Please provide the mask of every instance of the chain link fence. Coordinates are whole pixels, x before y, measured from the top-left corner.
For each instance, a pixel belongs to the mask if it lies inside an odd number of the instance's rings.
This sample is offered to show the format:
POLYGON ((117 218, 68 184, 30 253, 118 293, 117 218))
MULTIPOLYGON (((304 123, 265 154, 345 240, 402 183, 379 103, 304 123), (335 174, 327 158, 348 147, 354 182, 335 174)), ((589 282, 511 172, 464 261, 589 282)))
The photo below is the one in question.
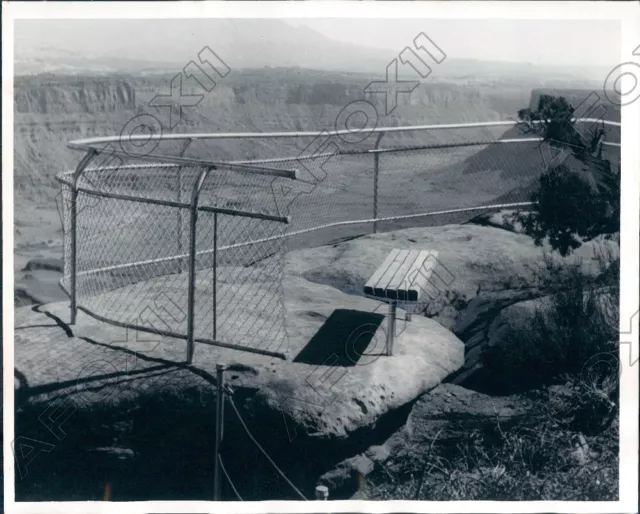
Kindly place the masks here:
MULTIPOLYGON (((159 152, 141 155, 115 151, 119 165, 96 165, 103 155, 96 147, 103 139, 69 144, 88 152, 76 170, 59 174, 62 190, 65 269, 61 284, 71 298, 73 323, 77 308, 105 322, 187 339, 187 362, 192 360, 195 341, 286 358, 288 347, 282 278, 286 251, 315 246, 368 233, 466 221, 481 212, 506 206, 525 208, 541 174, 550 164, 547 150, 538 139, 517 134, 514 125, 505 122, 438 127, 422 130, 412 127, 377 129, 377 136, 353 142, 334 134, 324 134, 320 151, 309 152, 309 141, 320 136, 312 133, 272 134, 216 134, 163 141, 159 152), (211 161, 212 153, 225 156, 223 161, 211 161), (252 159, 233 159, 247 154, 250 147, 252 159), (199 158, 184 157, 186 150, 199 158)), ((603 154, 619 167, 619 124, 611 124, 603 154)), ((572 168, 582 164, 569 155, 562 163, 572 168)))

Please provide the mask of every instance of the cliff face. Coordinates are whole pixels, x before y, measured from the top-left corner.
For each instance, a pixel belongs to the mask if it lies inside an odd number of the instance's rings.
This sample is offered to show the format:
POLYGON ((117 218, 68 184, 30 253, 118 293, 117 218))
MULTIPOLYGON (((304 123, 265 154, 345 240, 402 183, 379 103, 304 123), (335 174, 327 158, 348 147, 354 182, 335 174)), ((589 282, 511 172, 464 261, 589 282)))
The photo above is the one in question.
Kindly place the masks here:
MULTIPOLYGON (((164 127, 164 132, 306 130, 330 129, 336 127, 336 119, 346 105, 365 98, 375 105, 378 113, 377 126, 506 119, 529 100, 529 90, 510 89, 499 93, 489 87, 455 84, 420 84, 411 94, 401 93, 397 94, 398 106, 389 116, 385 115, 385 96, 380 94, 366 94, 364 90, 371 80, 367 76, 355 74, 332 74, 301 70, 237 71, 220 80, 209 94, 185 79, 182 85, 182 96, 199 94, 203 97, 196 107, 183 107, 180 123, 171 130, 169 120, 169 108, 153 108, 148 104, 157 95, 169 95, 172 76, 100 78, 66 78, 45 76, 17 77, 15 84, 15 179, 16 193, 33 196, 32 188, 40 188, 39 195, 48 198, 55 183, 52 179, 58 172, 76 165, 80 155, 66 148, 67 141, 83 137, 120 134, 127 122, 138 114, 149 113, 156 117, 164 127)), ((285 143, 273 141, 266 148, 255 142, 228 141, 223 147, 216 149, 217 156, 241 159, 259 155, 276 156, 279 150, 275 145, 285 143)))
MULTIPOLYGON (((371 127, 504 120, 515 118, 517 110, 529 104, 536 84, 524 81, 520 85, 511 78, 487 81, 465 78, 444 83, 429 79, 420 83, 410 94, 398 92, 396 108, 387 116, 384 94, 369 94, 364 91, 373 78, 363 74, 318 72, 311 70, 271 68, 258 70, 235 70, 223 78, 218 77, 215 88, 207 93, 191 78, 182 77, 182 83, 174 83, 173 101, 185 103, 187 95, 201 95, 197 105, 183 108, 178 124, 170 127, 169 107, 157 108, 149 105, 156 95, 170 95, 173 75, 149 75, 102 77, 68 77, 43 75, 15 78, 14 180, 16 197, 16 220, 32 207, 52 209, 59 186, 54 178, 58 172, 76 167, 81 153, 67 149, 68 141, 80 138, 121 134, 128 122, 138 114, 150 114, 156 117, 166 133, 245 131, 256 132, 346 128, 335 123, 341 113, 352 102, 366 99, 376 106, 377 119, 368 121, 371 127)), ((202 158, 229 159, 296 156, 311 140, 248 140, 198 141, 189 148, 189 155, 202 158)), ((407 133, 385 136, 386 145, 408 145, 476 140, 501 136, 503 131, 461 130, 407 133)), ((364 116, 360 112, 349 119, 349 128, 364 124, 364 116)), ((163 142, 158 151, 176 152, 163 142)), ((582 91, 573 90, 572 99, 577 101, 582 91)), ((374 138, 370 137, 364 144, 372 146, 374 138)), ((335 139, 340 146, 346 143, 335 139)))
POLYGON ((35 78, 31 80, 24 80, 17 83, 15 91, 15 113, 35 113, 52 115, 86 113, 106 113, 135 108, 135 87, 130 81, 122 79, 110 80, 102 79, 90 79, 64 83, 60 83, 53 80, 39 80, 35 78))

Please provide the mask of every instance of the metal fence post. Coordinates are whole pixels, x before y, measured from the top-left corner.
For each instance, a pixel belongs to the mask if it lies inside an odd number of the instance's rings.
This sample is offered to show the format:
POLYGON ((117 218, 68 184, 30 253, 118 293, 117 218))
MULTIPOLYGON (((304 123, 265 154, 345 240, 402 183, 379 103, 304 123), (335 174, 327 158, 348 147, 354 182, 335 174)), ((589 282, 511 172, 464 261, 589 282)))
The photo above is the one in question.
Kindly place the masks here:
MULTIPOLYGON (((375 152, 374 155, 374 177, 373 206, 373 216, 374 220, 378 218, 378 192, 379 170, 379 153, 375 152)), ((381 141, 382 137, 387 133, 384 132, 380 132, 377 137, 374 149, 377 150, 381 141)), ((373 233, 377 233, 377 221, 374 221, 373 224, 373 233)))
POLYGON ((197 219, 199 194, 205 179, 211 168, 202 170, 193 187, 190 208, 190 231, 188 292, 187 319, 187 352, 186 361, 189 365, 192 361, 194 352, 194 335, 195 295, 195 282, 196 264, 195 260, 196 256, 197 219))
MULTIPOLYGON (((177 209, 177 254, 181 256, 183 251, 182 238, 182 225, 183 221, 182 216, 182 209, 177 209)), ((182 173, 183 167, 179 167, 177 170, 177 189, 178 187, 177 201, 182 203, 182 192, 183 184, 182 173)), ((194 138, 185 141, 183 148, 179 151, 179 156, 183 157, 194 138)), ((181 260, 178 260, 178 272, 182 273, 182 264, 181 260)))
POLYGON ((73 184, 71 194, 71 218, 70 222, 71 236, 70 248, 71 254, 71 281, 70 288, 71 292, 70 319, 70 324, 73 325, 76 323, 77 313, 77 214, 78 181, 80 177, 93 157, 97 154, 96 150, 89 150, 81 160, 76 169, 73 176, 73 184))
POLYGON ((220 468, 220 450, 223 436, 224 416, 224 372, 226 368, 224 364, 217 364, 216 367, 216 417, 215 452, 214 477, 214 501, 220 501, 221 491, 220 468))
POLYGON ((217 213, 214 213, 214 220, 213 263, 213 279, 212 283, 213 295, 213 340, 216 341, 217 339, 217 241, 218 237, 217 230, 217 213))

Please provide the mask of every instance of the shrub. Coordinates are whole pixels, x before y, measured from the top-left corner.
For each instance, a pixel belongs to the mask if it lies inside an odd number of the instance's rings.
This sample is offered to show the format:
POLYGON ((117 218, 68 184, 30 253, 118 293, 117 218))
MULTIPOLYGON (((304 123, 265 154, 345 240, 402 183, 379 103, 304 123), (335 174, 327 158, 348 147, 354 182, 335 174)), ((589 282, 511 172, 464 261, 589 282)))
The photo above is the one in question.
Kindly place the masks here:
POLYGON ((555 423, 535 407, 526 420, 511 426, 504 426, 498 421, 481 429, 473 430, 453 450, 438 446, 436 438, 428 445, 413 445, 406 453, 379 466, 367 479, 369 499, 381 500, 398 499, 442 501, 531 501, 538 500, 609 501, 618 499, 618 424, 614 424, 601 434, 582 436, 555 423))
POLYGON ((577 265, 561 268, 555 265, 551 259, 546 260, 547 283, 553 286, 551 293, 534 311, 529 319, 510 326, 505 340, 498 346, 487 349, 483 356, 483 363, 488 375, 512 387, 528 389, 556 383, 565 383, 571 376, 579 382, 589 381, 591 385, 583 384, 586 388, 612 382, 612 374, 617 373, 619 294, 619 258, 603 253, 599 256, 602 273, 596 278, 585 276, 577 265))
POLYGON ((577 154, 581 153, 584 147, 580 136, 571 120, 574 114, 574 109, 564 97, 559 97, 543 94, 539 99, 537 108, 533 110, 526 108, 518 111, 518 117, 530 131, 541 135, 552 145, 572 149, 577 154))
POLYGON ((539 246, 547 237, 550 245, 564 255, 569 253, 583 242, 601 234, 609 234, 619 231, 620 207, 620 171, 612 168, 611 163, 601 157, 602 143, 605 131, 603 127, 590 134, 589 140, 585 141, 576 130, 573 119, 574 109, 564 98, 541 95, 537 110, 523 109, 517 113, 527 130, 541 135, 544 143, 565 150, 569 150, 581 164, 581 170, 573 170, 561 163, 546 170, 539 179, 538 187, 532 194, 530 199, 534 205, 532 210, 514 215, 513 220, 522 223, 525 232, 532 237, 539 246))
POLYGON ((582 241, 592 239, 598 235, 614 233, 619 230, 619 182, 607 188, 608 193, 596 191, 580 173, 561 165, 540 176, 538 189, 530 195, 535 207, 533 211, 516 214, 515 219, 521 222, 525 233, 534 238, 535 244, 540 245, 548 238, 550 245, 562 255, 566 255, 581 245, 582 241))

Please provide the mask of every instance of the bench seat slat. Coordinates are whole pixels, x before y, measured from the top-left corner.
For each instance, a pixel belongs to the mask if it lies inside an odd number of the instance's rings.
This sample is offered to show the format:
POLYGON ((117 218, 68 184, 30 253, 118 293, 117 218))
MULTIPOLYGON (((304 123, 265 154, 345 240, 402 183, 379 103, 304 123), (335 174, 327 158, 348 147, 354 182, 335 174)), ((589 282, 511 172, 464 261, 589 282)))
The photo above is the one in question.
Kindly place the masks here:
POLYGON ((387 256, 384 261, 365 285, 364 292, 368 295, 377 297, 383 300, 393 300, 417 302, 422 294, 426 289, 437 260, 438 252, 429 250, 403 250, 393 249, 387 256))
POLYGON ((387 269, 395 259, 396 256, 400 250, 394 249, 387 256, 381 265, 377 269, 372 276, 365 285, 364 290, 365 294, 374 295, 374 289, 384 274, 387 269))
POLYGON ((406 300, 406 293, 412 285, 412 277, 419 274, 411 272, 418 271, 429 254, 427 250, 413 250, 408 252, 408 257, 400 268, 391 282, 387 286, 387 298, 406 300))
POLYGON ((374 294, 377 296, 387 297, 388 290, 388 286, 394 278, 408 257, 408 252, 402 250, 398 250, 393 261, 386 269, 382 277, 374 287, 374 294))
POLYGON ((407 281, 409 286, 403 293, 404 297, 401 299, 411 302, 417 302, 424 291, 426 291, 430 282, 433 270, 437 261, 437 252, 433 251, 428 251, 424 259, 420 264, 420 266, 412 269, 407 281))

